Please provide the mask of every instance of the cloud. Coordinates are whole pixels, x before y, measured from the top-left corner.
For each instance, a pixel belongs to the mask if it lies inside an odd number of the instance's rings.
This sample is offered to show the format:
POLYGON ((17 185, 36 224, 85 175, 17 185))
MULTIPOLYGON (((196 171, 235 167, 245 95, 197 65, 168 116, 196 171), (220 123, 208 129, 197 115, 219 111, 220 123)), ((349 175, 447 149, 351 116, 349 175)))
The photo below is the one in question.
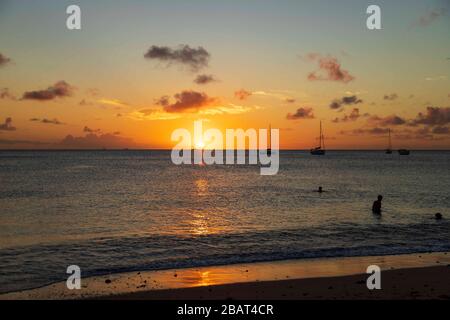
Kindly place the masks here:
POLYGON ((208 66, 210 55, 203 47, 192 48, 188 45, 181 45, 176 48, 172 48, 165 46, 157 46, 153 45, 145 54, 144 57, 148 59, 153 59, 165 63, 169 66, 172 64, 178 64, 183 65, 189 67, 191 71, 196 72, 203 68, 208 66))
POLYGON ((309 119, 314 119, 315 117, 313 111, 313 109, 311 108, 305 107, 307 108, 298 108, 294 114, 288 113, 286 117, 289 120, 309 119))
POLYGON ((425 114, 421 112, 411 122, 412 125, 417 125, 422 124, 427 125, 431 125, 433 126, 438 125, 442 126, 450 123, 450 107, 445 108, 435 107, 427 107, 425 114))
POLYGON ((43 101, 52 100, 56 98, 61 98, 71 96, 73 92, 74 88, 64 81, 58 81, 53 85, 44 90, 30 91, 24 93, 22 99, 27 100, 27 99, 32 100, 39 100, 43 101))
POLYGON ((441 140, 450 138, 449 132, 450 134, 448 127, 439 127, 431 129, 430 127, 425 127, 417 129, 413 130, 409 129, 404 129, 400 131, 395 131, 394 137, 397 139, 418 139, 437 140, 441 140))
POLYGON ((45 118, 41 119, 37 118, 31 118, 30 121, 35 122, 40 122, 46 124, 60 125, 64 125, 65 123, 60 122, 59 120, 55 118, 53 119, 49 119, 45 118))
POLYGON ((443 134, 447 135, 450 134, 450 130, 449 127, 439 126, 432 128, 432 132, 433 134, 437 134, 439 135, 443 134))
POLYGON ((203 74, 202 75, 198 75, 194 80, 195 83, 201 85, 207 84, 209 83, 219 81, 215 79, 213 75, 209 75, 203 74))
POLYGON ((85 99, 82 99, 79 103, 79 105, 84 106, 92 106, 93 104, 93 103, 85 99))
POLYGON ((164 110, 154 109, 141 109, 143 110, 134 111, 128 114, 127 116, 131 119, 140 121, 145 120, 151 121, 164 120, 172 120, 179 119, 181 116, 177 114, 165 112, 164 110))
POLYGON ((384 135, 388 133, 389 131, 389 129, 387 128, 383 128, 376 127, 372 128, 364 128, 356 129, 348 131, 341 131, 340 133, 344 135, 353 135, 357 136, 364 135, 384 135))
POLYGON ((15 131, 16 129, 12 124, 12 119, 13 118, 10 117, 6 118, 4 123, 2 124, 0 124, 0 130, 5 131, 15 131))
POLYGON ((433 76, 427 77, 424 79, 427 81, 437 81, 441 80, 443 81, 447 80, 447 76, 443 75, 438 76, 432 77, 433 76))
POLYGON ((427 12, 417 19, 413 25, 424 27, 426 27, 430 25, 437 20, 447 14, 447 8, 437 8, 427 12))
POLYGON ((116 134, 107 133, 98 135, 93 133, 89 133, 83 137, 75 137, 71 135, 67 135, 58 145, 61 147, 73 149, 101 149, 105 148, 116 149, 120 149, 132 147, 136 147, 136 145, 132 139, 119 136, 116 134))
POLYGON ((385 94, 383 98, 385 100, 392 101, 397 99, 398 97, 399 96, 395 93, 391 93, 393 94, 385 94))
POLYGON ((368 114, 367 113, 362 115, 360 113, 359 108, 354 108, 349 115, 345 115, 341 118, 336 118, 333 120, 332 121, 336 123, 343 122, 357 121, 360 117, 364 116, 368 116, 368 114))
POLYGON ((230 103, 229 104, 220 106, 216 106, 211 108, 207 108, 199 111, 200 114, 211 115, 229 114, 232 115, 241 114, 253 111, 254 110, 260 109, 260 107, 258 106, 253 106, 253 107, 237 105, 230 103))
POLYGON ((172 113, 195 112, 202 108, 208 107, 218 103, 220 101, 216 98, 213 98, 204 93, 191 90, 185 90, 180 93, 174 94, 175 102, 170 104, 170 100, 168 96, 164 96, 160 98, 157 102, 158 105, 161 105, 166 112, 172 113))
POLYGON ((16 100, 16 97, 12 94, 10 92, 8 88, 3 88, 1 89, 0 90, 0 99, 7 99, 16 100))
POLYGON ((371 117, 370 116, 369 121, 376 124, 376 125, 383 126, 393 126, 402 125, 408 123, 406 122, 408 121, 401 117, 396 115, 392 115, 384 117, 380 117, 375 115, 371 117))
POLYGON ((240 100, 245 100, 252 95, 252 92, 250 92, 244 89, 241 89, 237 91, 236 90, 234 94, 236 98, 238 98, 240 100))
POLYGON ((312 53, 307 56, 307 60, 313 61, 317 61, 319 69, 315 71, 308 74, 308 80, 313 81, 323 80, 328 81, 333 81, 347 83, 354 80, 354 76, 350 75, 348 71, 341 69, 341 65, 337 59, 331 56, 324 57, 316 53, 312 53))
POLYGON ((359 104, 363 102, 363 100, 358 98, 356 95, 352 95, 354 96, 347 96, 343 97, 340 99, 335 99, 334 102, 333 100, 329 106, 330 108, 335 110, 347 105, 354 105, 359 104))
POLYGON ((11 62, 11 59, 7 57, 0 53, 0 67, 1 67, 11 62))
POLYGON ((121 101, 117 99, 113 99, 101 98, 103 99, 99 99, 95 102, 97 102, 101 104, 114 106, 118 108, 127 107, 131 106, 128 103, 121 101))
POLYGON ((86 126, 83 128, 83 132, 88 133, 100 133, 101 131, 101 129, 92 129, 86 126))
POLYGON ((252 91, 252 92, 245 89, 241 89, 234 92, 235 99, 236 98, 240 100, 245 100, 251 96, 258 96, 278 99, 286 103, 295 103, 296 100, 290 95, 287 93, 292 93, 292 91, 286 90, 270 90, 266 91, 262 90, 256 91, 252 91))

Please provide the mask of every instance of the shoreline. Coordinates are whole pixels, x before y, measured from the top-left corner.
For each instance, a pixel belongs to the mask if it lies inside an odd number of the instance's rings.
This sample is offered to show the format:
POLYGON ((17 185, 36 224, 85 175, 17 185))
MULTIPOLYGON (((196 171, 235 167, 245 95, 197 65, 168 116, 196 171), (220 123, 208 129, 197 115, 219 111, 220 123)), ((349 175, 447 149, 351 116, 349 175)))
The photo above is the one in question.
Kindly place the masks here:
POLYGON ((367 279, 366 269, 370 265, 378 265, 385 276, 392 280, 400 275, 396 271, 402 270, 402 276, 396 281, 410 281, 421 282, 424 289, 432 286, 435 293, 441 293, 436 296, 450 296, 450 283, 435 280, 441 272, 445 279, 450 279, 450 252, 438 252, 436 253, 420 253, 395 255, 287 260, 218 266, 150 271, 139 271, 83 278, 81 290, 68 290, 64 281, 39 288, 8 293, 0 294, 0 300, 23 299, 49 300, 54 299, 219 299, 237 298, 258 299, 286 299, 290 296, 283 290, 287 288, 308 289, 307 295, 298 296, 303 290, 295 290, 296 295, 289 297, 297 299, 314 297, 344 298, 349 294, 327 292, 321 289, 328 283, 328 287, 342 287, 342 280, 351 292, 372 292, 366 289, 365 281, 361 284, 362 279, 367 279), (271 292, 271 297, 260 293, 261 292, 271 292), (351 285, 356 283, 360 285, 350 290, 351 285), (442 289, 439 284, 447 284, 442 289), (319 290, 315 295, 309 293, 319 290), (404 274, 410 275, 405 280, 404 274))

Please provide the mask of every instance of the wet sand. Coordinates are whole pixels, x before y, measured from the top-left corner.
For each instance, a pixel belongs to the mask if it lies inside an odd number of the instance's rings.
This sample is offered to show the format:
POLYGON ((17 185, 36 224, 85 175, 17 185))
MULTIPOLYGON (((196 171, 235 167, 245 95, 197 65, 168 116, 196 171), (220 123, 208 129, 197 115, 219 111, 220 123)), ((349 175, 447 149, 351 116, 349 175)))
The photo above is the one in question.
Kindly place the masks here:
POLYGON ((428 299, 439 299, 450 300, 450 267, 426 267, 419 268, 392 270, 385 271, 382 275, 382 290, 368 290, 366 283, 368 275, 364 274, 351 276, 288 280, 256 282, 190 288, 140 292, 114 296, 109 299, 130 300, 205 300, 209 299, 220 300, 324 300, 334 300, 377 299, 383 300, 428 299))
POLYGON ((132 272, 82 279, 82 288, 78 290, 68 290, 64 282, 36 289, 0 295, 0 299, 160 299, 165 300, 178 299, 182 300, 205 299, 382 299, 450 299, 450 254, 445 252, 386 256, 337 258, 293 260, 172 270, 132 272), (381 269, 381 290, 368 290, 366 284, 367 277, 366 270, 369 265, 378 265, 381 269))

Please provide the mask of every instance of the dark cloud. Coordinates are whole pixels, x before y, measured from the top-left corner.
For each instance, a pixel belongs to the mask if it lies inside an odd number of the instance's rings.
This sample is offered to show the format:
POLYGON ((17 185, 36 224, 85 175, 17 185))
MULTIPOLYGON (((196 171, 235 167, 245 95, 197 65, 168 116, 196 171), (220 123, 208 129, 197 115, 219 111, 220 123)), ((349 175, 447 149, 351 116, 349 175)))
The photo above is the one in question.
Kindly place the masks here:
POLYGON ((210 55, 203 47, 193 48, 187 45, 181 45, 176 48, 172 48, 165 46, 157 46, 153 45, 145 54, 144 57, 148 59, 153 59, 165 63, 168 65, 175 64, 180 64, 189 67, 192 71, 196 72, 203 68, 208 66, 210 55))
POLYGON ((0 130, 5 131, 15 131, 16 129, 12 124, 12 119, 13 118, 9 117, 7 118, 6 118, 3 124, 0 124, 0 130))
POLYGON ((380 126, 389 126, 393 125, 393 126, 406 124, 407 122, 408 121, 401 117, 396 115, 392 115, 384 117, 380 117, 375 115, 371 117, 368 120, 380 126))
POLYGON ((395 93, 391 93, 393 94, 388 94, 384 95, 383 99, 385 100, 392 101, 397 99, 398 97, 399 96, 395 93))
POLYGON ((85 100, 87 99, 82 99, 79 103, 79 105, 84 106, 89 106, 93 105, 93 103, 89 101, 85 100))
POLYGON ((360 112, 358 108, 354 108, 349 115, 345 115, 341 118, 336 118, 332 121, 336 123, 341 122, 346 122, 355 121, 359 119, 360 117, 364 116, 368 116, 368 114, 361 115, 360 112))
POLYGON ((16 100, 16 97, 12 94, 10 92, 8 88, 3 88, 1 89, 0 90, 0 99, 7 99, 16 100))
POLYGON ((160 99, 155 100, 155 104, 159 105, 163 107, 166 107, 170 105, 170 97, 166 95, 159 98, 160 99))
POLYGON ((0 53, 0 67, 1 67, 11 62, 11 59, 7 57, 0 53))
POLYGON ((341 66, 339 62, 336 58, 329 56, 324 57, 319 54, 313 54, 309 54, 307 58, 312 61, 317 61, 319 70, 315 71, 308 74, 308 80, 315 81, 319 80, 323 80, 341 82, 347 83, 354 80, 354 76, 350 75, 348 71, 341 69, 341 66))
POLYGON ((311 108, 305 107, 307 108, 298 108, 294 114, 288 113, 286 117, 289 120, 309 119, 311 119, 315 118, 313 111, 313 109, 311 108))
POLYGON ((241 89, 237 91, 236 90, 234 94, 237 99, 241 100, 245 100, 252 95, 252 92, 250 92, 244 89, 241 89))
POLYGON ((389 129, 387 128, 383 128, 376 127, 372 128, 364 128, 356 129, 349 131, 342 131, 339 133, 346 135, 357 135, 355 136, 364 135, 384 135, 388 133, 389 131, 389 129))
POLYGON ((204 107, 210 106, 218 102, 218 99, 209 97, 207 94, 190 90, 186 90, 174 95, 175 101, 174 103, 170 103, 169 97, 165 96, 161 97, 157 102, 158 105, 161 105, 166 112, 173 113, 194 112, 204 107))
POLYGON ((422 15, 414 24, 419 26, 426 27, 430 25, 438 19, 447 15, 447 8, 436 8, 422 15))
POLYGON ((333 100, 329 106, 332 109, 339 109, 344 106, 349 105, 354 105, 359 104, 363 102, 364 101, 360 99, 355 95, 351 96, 346 96, 340 99, 335 99, 334 102, 333 100))
POLYGON ((194 80, 195 83, 200 85, 207 84, 212 82, 216 82, 217 80, 213 77, 215 76, 211 75, 201 74, 203 75, 198 75, 194 80))
POLYGON ((101 129, 92 129, 86 126, 85 126, 83 130, 83 132, 90 133, 97 133, 101 132, 101 129))
POLYGON ((427 107, 426 112, 424 113, 419 113, 411 122, 412 125, 417 125, 421 124, 434 126, 437 125, 446 125, 450 123, 450 107, 445 108, 435 107, 427 107))
POLYGON ((67 97, 72 95, 74 88, 65 81, 58 81, 53 85, 44 90, 30 91, 24 93, 22 99, 37 100, 45 101, 50 100, 57 98, 67 97))
POLYGON ((432 128, 432 133, 435 134, 439 134, 439 135, 443 134, 447 135, 450 134, 450 130, 449 127, 439 126, 432 128))
POLYGON ((120 149, 132 147, 136 147, 136 145, 132 139, 122 137, 115 134, 110 133, 97 135, 98 134, 90 133, 83 137, 75 137, 71 135, 67 135, 59 144, 59 147, 74 149, 101 149, 105 148, 116 149, 120 149))
POLYGON ((435 140, 433 141, 447 139, 450 137, 449 133, 449 129, 446 127, 437 127, 433 128, 429 126, 425 127, 412 130, 410 129, 404 129, 400 131, 396 131, 393 138, 400 139, 418 139, 435 140))
POLYGON ((45 118, 41 119, 37 118, 31 118, 30 121, 35 122, 40 122, 46 124, 60 125, 64 125, 64 123, 59 121, 59 120, 55 118, 53 119, 49 119, 45 118))

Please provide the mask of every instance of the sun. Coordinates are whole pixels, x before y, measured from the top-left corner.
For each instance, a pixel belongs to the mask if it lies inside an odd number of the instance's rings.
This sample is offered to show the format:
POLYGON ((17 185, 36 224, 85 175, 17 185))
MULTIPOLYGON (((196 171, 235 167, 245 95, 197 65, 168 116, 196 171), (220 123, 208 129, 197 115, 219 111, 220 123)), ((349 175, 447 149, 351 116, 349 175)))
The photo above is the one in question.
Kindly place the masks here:
POLYGON ((203 141, 197 141, 195 144, 195 148, 198 149, 202 149, 206 146, 205 145, 203 141))

